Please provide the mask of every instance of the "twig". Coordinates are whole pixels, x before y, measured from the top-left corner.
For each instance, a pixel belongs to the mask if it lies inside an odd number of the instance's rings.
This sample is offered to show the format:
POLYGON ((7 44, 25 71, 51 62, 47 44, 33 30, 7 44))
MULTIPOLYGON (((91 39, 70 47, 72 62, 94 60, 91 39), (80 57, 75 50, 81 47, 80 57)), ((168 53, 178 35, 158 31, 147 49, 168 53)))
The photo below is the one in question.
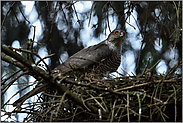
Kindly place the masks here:
POLYGON ((10 7, 4 18, 1 26, 1 31, 2 29, 2 28, 4 24, 6 18, 12 7, 14 6, 15 2, 10 6, 10 7))
POLYGON ((62 5, 60 5, 61 11, 62 11, 67 25, 68 25, 68 22, 65 14, 63 10, 62 5))
POLYGON ((83 106, 90 112, 92 111, 87 107, 85 103, 86 102, 81 96, 82 103, 83 101, 83 106))
POLYGON ((79 1, 76 1, 72 3, 67 6, 64 7, 67 9, 73 5, 77 2, 79 1))
POLYGON ((173 90, 174 88, 174 92, 175 98, 174 96, 175 104, 175 121, 176 123, 177 115, 177 105, 176 107, 177 104, 176 91, 174 86, 172 84, 173 90))
POLYGON ((115 107, 116 105, 117 99, 115 99, 112 109, 111 119, 110 122, 114 121, 113 120, 115 107))
POLYGON ((89 20, 88 25, 89 28, 91 17, 93 8, 94 8, 95 1, 94 0, 91 8, 89 20))
MULTIPOLYGON (((15 71, 14 70, 13 74, 12 74, 2 81, 1 79, 1 86, 5 84, 5 82, 15 75, 16 74, 20 72, 21 70, 22 69, 15 71)), ((1 87, 1 91, 2 93, 2 89, 1 87)))
POLYGON ((106 2, 104 6, 102 8, 102 14, 104 12, 104 8, 107 4, 108 6, 109 1, 107 2, 106 2))
POLYGON ((149 70, 151 70, 157 65, 158 65, 161 60, 161 59, 157 61, 149 70))
MULTIPOLYGON (((40 60, 41 61, 43 62, 48 70, 49 73, 51 73, 51 69, 50 68, 40 56, 35 52, 33 52, 19 48, 12 48, 15 49, 17 51, 29 53, 34 55, 38 57, 40 60)), ((38 63, 38 62, 37 61, 37 63, 38 63)), ((36 65, 37 65, 37 64, 36 63, 36 65)))
POLYGON ((129 123, 130 121, 130 119, 129 114, 130 116, 129 111, 129 91, 127 89, 127 117, 129 123))
MULTIPOLYGON (((152 95, 146 94, 145 96, 153 99, 154 100, 155 100, 159 102, 161 103, 159 104, 166 104, 168 103, 164 102, 161 100, 151 96, 152 95)), ((140 94, 144 94, 145 93, 139 92, 140 94)), ((148 105, 148 107, 152 106, 152 104, 150 105, 148 105)))
MULTIPOLYGON (((15 52, 14 52, 10 49, 14 49, 11 47, 1 45, 1 48, 2 52, 3 52, 8 55, 15 59, 25 66, 27 66, 25 67, 29 69, 29 70, 34 72, 34 74, 32 73, 29 74, 32 75, 37 78, 39 78, 39 76, 45 79, 46 80, 50 79, 49 78, 49 75, 46 74, 46 72, 38 67, 37 67, 29 61, 23 57, 19 54, 15 52), (38 75, 38 76, 36 75, 37 73, 38 75)), ((25 69, 24 67, 23 69, 25 69)))
MULTIPOLYGON (((86 87, 88 87, 96 90, 100 90, 105 92, 109 92, 113 94, 122 95, 124 95, 125 97, 126 93, 117 92, 116 90, 113 91, 109 89, 105 88, 101 88, 97 86, 93 86, 89 84, 86 84, 78 82, 73 81, 71 80, 65 79, 61 82, 63 83, 67 83, 81 86, 86 87)), ((129 95, 134 96, 132 94, 129 95)))
POLYGON ((77 21, 80 25, 80 21, 77 13, 75 7, 73 3, 73 5, 74 11, 76 15, 77 19, 77 21))
MULTIPOLYGON (((93 98, 89 98, 89 99, 93 99, 103 110, 104 111, 106 112, 106 110, 98 100, 96 99, 97 97, 93 97, 90 93, 89 95, 93 98)), ((103 97, 99 97, 101 99, 103 97)), ((85 101, 86 101, 86 100, 85 99, 85 101)))
POLYGON ((5 53, 1 53, 1 60, 5 61, 12 64, 13 65, 14 65, 20 68, 21 68, 24 72, 26 69, 25 65, 24 65, 20 62, 17 61, 11 57, 8 57, 10 56, 3 54, 5 53))
POLYGON ((121 70, 127 74, 129 76, 131 75, 127 73, 129 72, 127 72, 121 68, 121 70))
POLYGON ((20 23, 13 9, 13 7, 11 7, 13 13, 18 23, 20 23))
POLYGON ((5 95, 4 94, 13 83, 22 76, 28 73, 28 71, 26 71, 22 73, 16 77, 11 80, 8 84, 3 87, 2 87, 1 91, 2 89, 1 94, 1 95, 5 95))
POLYGON ((139 106, 139 117, 138 122, 140 122, 141 118, 141 109, 142 111, 141 106, 140 94, 139 93, 135 94, 137 95, 139 106))
MULTIPOLYGON (((126 87, 119 89, 114 90, 114 92, 117 92, 126 90, 138 87, 147 85, 155 83, 159 83, 163 80, 157 80, 153 82, 141 83, 143 84, 134 85, 126 87)), ((168 82, 173 82, 173 83, 178 81, 176 80, 165 80, 162 82, 166 83, 164 82, 170 83, 168 82)))
POLYGON ((136 28, 132 25, 126 21, 124 22, 126 23, 132 27, 136 30, 136 28))
POLYGON ((151 57, 150 56, 145 66, 145 68, 142 74, 142 76, 145 72, 150 61, 151 57))
POLYGON ((144 42, 145 41, 142 41, 141 48, 140 49, 138 58, 137 63, 136 69, 138 69, 140 60, 141 53, 144 42))
POLYGON ((52 33, 52 30, 55 17, 56 11, 57 6, 59 2, 57 1, 54 11, 54 13, 51 25, 50 33, 52 33))
POLYGON ((46 56, 39 60, 35 63, 37 65, 43 60, 53 56, 56 54, 54 53, 55 54, 51 54, 47 56, 46 56))
POLYGON ((72 117, 71 123, 72 121, 73 123, 74 117, 78 114, 76 114, 78 107, 79 106, 77 106, 75 111, 72 117))
POLYGON ((19 5, 18 6, 20 11, 25 20, 30 24, 30 21, 27 20, 21 9, 19 5))
POLYGON ((48 9, 49 19, 50 17, 50 12, 48 2, 46 0, 46 6, 48 9))
POLYGON ((176 46, 176 42, 179 41, 180 30, 179 19, 179 14, 180 6, 180 2, 179 0, 178 6, 179 7, 177 7, 175 2, 173 0, 174 7, 175 5, 177 19, 177 24, 176 37, 177 40, 174 41, 174 46, 173 50, 174 50, 176 46))
MULTIPOLYGON (((166 122, 166 121, 163 115, 164 115, 164 114, 158 106, 156 106, 159 111, 161 116, 162 116, 163 121, 166 122)), ((165 116, 166 116, 166 115, 165 114, 165 116)))
MULTIPOLYGON (((17 107, 21 106, 24 102, 25 101, 29 98, 39 93, 44 90, 45 90, 48 85, 48 83, 43 83, 45 84, 38 87, 33 88, 33 89, 21 97, 13 103, 14 108, 15 106, 19 106, 17 107)), ((26 86, 24 89, 18 91, 17 93, 18 93, 23 90, 33 85, 34 85, 34 83, 31 85, 26 86)), ((43 81, 42 79, 41 81, 43 81)))
POLYGON ((11 97, 8 101, 5 102, 7 103, 2 104, 1 108, 7 105, 8 102, 15 96, 20 92, 23 90, 24 90, 29 87, 33 85, 32 83, 31 85, 29 85, 25 87, 22 89, 21 89, 12 96, 11 97))
MULTIPOLYGON (((137 66, 136 69, 138 69, 139 66, 140 56, 141 56, 141 51, 142 51, 142 48, 144 43, 144 35, 143 35, 143 31, 142 32, 134 16, 132 15, 133 18, 133 17, 140 32, 143 40, 142 41, 141 47, 139 52, 139 56, 137 61, 137 66)), ((145 18, 145 27, 144 30, 146 30, 146 26, 147 26, 147 14, 146 14, 146 18, 145 18)), ((148 11, 145 12, 148 13, 148 11)), ((148 10, 148 9, 147 9, 148 10)), ((145 32, 145 31, 144 31, 145 32)))
MULTIPOLYGON (((65 97, 66 97, 67 92, 65 92, 62 96, 60 100, 59 104, 57 108, 56 115, 56 117, 58 117, 58 113, 60 109, 65 97)), ((56 95, 55 94, 55 96, 56 96, 56 95)))
POLYGON ((110 34, 111 32, 109 21, 109 5, 107 3, 107 23, 109 28, 110 34))
MULTIPOLYGON (((33 36, 33 40, 31 40, 31 50, 33 53, 33 46, 35 38, 36 26, 33 26, 34 31, 33 36)), ((32 62, 35 63, 35 59, 34 61, 32 54, 30 54, 31 56, 32 62)))
MULTIPOLYGON (((139 116, 140 114, 131 109, 129 109, 131 112, 139 116)), ((143 117, 149 118, 149 116, 141 115, 143 117)))
POLYGON ((133 15, 132 13, 131 15, 135 21, 136 24, 141 34, 142 38, 144 38, 144 34, 143 36, 140 30, 141 29, 137 21, 133 15))

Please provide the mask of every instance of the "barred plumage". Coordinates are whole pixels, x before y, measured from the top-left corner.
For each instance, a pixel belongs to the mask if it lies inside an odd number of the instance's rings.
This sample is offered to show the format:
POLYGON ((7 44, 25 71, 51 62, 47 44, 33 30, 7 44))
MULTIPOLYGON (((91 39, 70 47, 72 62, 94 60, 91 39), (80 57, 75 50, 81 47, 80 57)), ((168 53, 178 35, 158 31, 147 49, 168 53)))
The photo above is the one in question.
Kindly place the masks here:
POLYGON ((91 46, 87 48, 85 48, 81 50, 67 59, 64 63, 55 68, 54 71, 56 74, 61 73, 61 75, 62 75, 71 71, 75 69, 84 68, 92 68, 95 66, 94 71, 105 74, 106 72, 109 73, 116 71, 120 64, 121 60, 121 52, 122 44, 124 40, 124 36, 125 32, 119 29, 115 29, 115 30, 111 32, 107 39, 96 45, 91 46))
POLYGON ((98 68, 98 72, 105 73, 110 72, 108 73, 113 72, 115 72, 119 66, 121 62, 121 54, 115 52, 113 53, 112 53, 111 57, 109 57, 104 61, 100 64, 103 64, 99 67, 101 68, 98 68))

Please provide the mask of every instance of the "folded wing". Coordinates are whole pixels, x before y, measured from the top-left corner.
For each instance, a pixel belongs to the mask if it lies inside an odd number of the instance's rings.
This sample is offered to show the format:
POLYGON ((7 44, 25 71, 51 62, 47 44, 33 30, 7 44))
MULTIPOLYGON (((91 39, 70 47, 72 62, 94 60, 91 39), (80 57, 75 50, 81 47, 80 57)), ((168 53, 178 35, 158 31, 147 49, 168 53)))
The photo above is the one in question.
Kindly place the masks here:
POLYGON ((76 53, 70 57, 62 64, 55 68, 55 70, 60 70, 62 74, 64 74, 75 69, 87 67, 97 62, 100 62, 104 60, 110 56, 112 52, 111 51, 109 48, 109 47, 106 43, 105 45, 105 41, 102 42, 96 45, 88 47, 89 48, 85 48, 76 53))

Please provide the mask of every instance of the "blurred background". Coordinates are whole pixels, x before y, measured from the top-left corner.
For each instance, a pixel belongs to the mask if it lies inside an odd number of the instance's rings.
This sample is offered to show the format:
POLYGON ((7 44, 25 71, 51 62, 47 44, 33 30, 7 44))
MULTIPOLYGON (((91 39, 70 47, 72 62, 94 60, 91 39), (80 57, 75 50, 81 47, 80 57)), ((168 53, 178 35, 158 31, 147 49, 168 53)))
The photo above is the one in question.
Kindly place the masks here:
MULTIPOLYGON (((164 74, 180 60, 182 60, 182 1, 178 1, 174 2, 170 1, 154 2, 122 1, 118 2, 80 1, 58 1, 60 2, 28 1, 18 2, 1 1, 1 44, 11 46, 17 48, 21 48, 26 49, 30 40, 34 41, 33 47, 33 51, 39 54, 43 58, 46 56, 54 53, 55 55, 49 58, 45 59, 45 62, 53 69, 66 60, 67 58, 83 48, 96 44, 106 39, 110 32, 117 28, 124 29, 127 33, 125 41, 123 44, 121 64, 117 71, 123 75, 137 75, 142 72, 149 60, 148 68, 150 68, 156 64, 153 70, 154 74, 164 74)), ((6 102, 11 97, 13 93, 22 88, 30 82, 34 82, 34 78, 27 75, 18 79, 15 83, 25 83, 23 84, 18 84, 9 88, 4 95, 1 95, 1 103, 6 102)), ((1 60, 1 77, 2 77, 12 72, 17 70, 17 67, 1 60)), ((25 93, 26 89, 9 101, 14 102, 18 97, 25 93)), ((11 118, 20 120, 23 118, 23 114, 17 115, 11 118)), ((175 72, 175 74, 182 73, 182 68, 178 68, 175 72)), ((12 111, 14 107, 6 106, 6 110, 12 111)), ((39 60, 37 57, 34 57, 35 62, 39 60)), ((113 74, 116 76, 121 76, 116 73, 113 74)), ((7 119, 7 121, 11 121, 13 119, 7 119)), ((26 57, 26 54, 20 54, 26 57)), ((5 119, 7 117, 1 117, 5 119)))

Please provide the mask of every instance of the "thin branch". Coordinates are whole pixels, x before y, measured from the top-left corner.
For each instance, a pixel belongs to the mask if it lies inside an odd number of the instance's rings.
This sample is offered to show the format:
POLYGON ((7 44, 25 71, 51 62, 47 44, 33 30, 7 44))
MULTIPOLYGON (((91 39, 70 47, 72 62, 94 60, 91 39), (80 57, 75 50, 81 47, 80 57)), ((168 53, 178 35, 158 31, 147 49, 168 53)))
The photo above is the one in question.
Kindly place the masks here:
POLYGON ((23 57, 19 54, 11 50, 12 49, 14 48, 6 46, 1 45, 1 48, 2 52, 3 52, 8 55, 15 59, 25 66, 27 66, 23 69, 27 68, 31 71, 34 71, 34 75, 33 73, 34 76, 37 74, 46 80, 50 79, 49 78, 49 77, 46 73, 45 75, 46 72, 41 69, 38 67, 37 67, 29 61, 23 57))
POLYGON ((150 69, 151 70, 157 65, 158 65, 161 60, 161 59, 157 61, 150 69))
POLYGON ((8 62, 6 63, 11 63, 11 64, 16 66, 20 68, 24 71, 26 70, 26 68, 22 63, 17 61, 11 57, 7 55, 6 55, 3 53, 1 53, 1 60, 8 62))
MULTIPOLYGON (((33 36, 33 40, 29 40, 31 41, 31 50, 33 53, 33 46, 35 38, 36 26, 33 26, 34 31, 33 36)), ((31 56, 32 62, 35 63, 35 61, 32 54, 30 54, 31 56)))
POLYGON ((56 9, 59 2, 57 1, 54 11, 54 13, 51 25, 50 33, 52 33, 52 30, 55 17, 56 13, 56 9))
MULTIPOLYGON (((86 84, 78 82, 73 81, 68 79, 64 79, 62 82, 62 83, 66 83, 76 85, 82 86, 83 87, 87 87, 92 89, 99 90, 106 92, 109 92, 113 94, 122 95, 120 96, 124 95, 125 97, 126 93, 117 92, 116 90, 112 91, 112 90, 106 88, 102 88, 97 86, 93 86, 89 84, 86 84)), ((133 96, 132 94, 131 96, 133 96)))
POLYGON ((137 29, 132 25, 126 21, 124 22, 126 23, 132 27, 134 28, 135 31, 137 29))
POLYGON ((95 1, 94 0, 91 8, 89 20, 88 25, 89 28, 91 17, 93 8, 94 8, 95 1))
POLYGON ((179 14, 180 6, 180 2, 179 0, 178 6, 179 7, 177 7, 175 2, 173 0, 173 3, 176 9, 177 23, 176 36, 176 40, 174 42, 174 46, 173 50, 175 50, 177 40, 178 41, 179 41, 180 29, 181 28, 179 22, 179 16, 180 12, 179 14))
POLYGON ((64 7, 67 9, 69 8, 77 2, 79 1, 76 1, 72 3, 67 6, 64 7))
POLYGON ((63 10, 62 5, 60 7, 62 12, 63 12, 64 17, 66 21, 67 26, 68 26, 68 22, 66 16, 66 15, 63 10))
MULTIPOLYGON (((39 61, 42 61, 45 65, 49 73, 51 74, 51 69, 50 68, 45 62, 36 52, 32 52, 28 50, 26 50, 19 48, 12 48, 15 49, 17 51, 24 52, 35 55, 36 56, 41 60, 39 61)), ((36 63, 35 65, 37 65, 36 63)))
MULTIPOLYGON (((160 83, 162 80, 157 80, 153 82, 141 83, 143 84, 134 85, 126 87, 119 89, 114 90, 114 92, 117 92, 126 90, 138 87, 147 85, 156 83, 160 83)), ((178 81, 176 80, 165 80, 162 82, 167 83, 174 83, 178 81)), ((180 79, 179 81, 181 81, 180 79)))
POLYGON ((1 31, 2 29, 2 28, 4 24, 6 18, 12 7, 14 6, 15 2, 10 6, 10 7, 4 18, 1 26, 1 31))
POLYGON ((110 122, 112 122, 114 117, 114 113, 116 105, 117 99, 115 99, 112 109, 112 112, 110 122))
POLYGON ((46 6, 48 9, 49 18, 52 18, 50 16, 50 12, 48 2, 46 0, 46 6))
POLYGON ((37 66, 42 60, 43 62, 45 58, 46 59, 55 55, 55 53, 53 54, 51 54, 42 58, 35 63, 37 66))
MULTIPOLYGON (((15 75, 21 71, 21 68, 20 70, 14 71, 13 74, 12 74, 3 80, 3 82, 1 79, 1 86, 5 84, 5 82, 15 75)), ((1 91, 2 93, 2 88, 1 91)))
POLYGON ((145 68, 142 74, 143 75, 147 69, 147 67, 150 61, 151 57, 150 56, 145 66, 145 68))
POLYGON ((11 7, 13 13, 18 23, 20 23, 16 15, 14 9, 13 11, 13 7, 11 7))
POLYGON ((109 22, 109 5, 107 3, 107 22, 109 29, 109 30, 111 34, 111 30, 109 22))
MULTIPOLYGON (((84 108, 86 109, 87 106, 91 111, 92 112, 96 114, 98 114, 98 108, 95 107, 91 104, 87 102, 86 101, 84 106, 82 99, 75 94, 67 90, 67 88, 66 87, 61 85, 57 83, 55 83, 49 82, 50 86, 58 90, 58 92, 62 94, 68 91, 67 95, 67 97, 77 104, 78 104, 84 108), (86 108, 85 106, 86 104, 86 108)), ((102 112, 103 115, 107 115, 108 117, 108 113, 107 113, 103 111, 102 112)))
MULTIPOLYGON (((6 106, 8 103, 9 102, 10 102, 10 100, 23 90, 27 89, 28 88, 33 85, 35 84, 30 84, 32 85, 29 85, 25 87, 22 89, 21 89, 18 91, 12 96, 10 96, 12 97, 8 99, 8 101, 5 101, 7 102, 3 104, 2 107, 6 106)), ((12 105, 12 104, 11 103, 11 105, 12 105)))
POLYGON ((138 58, 137 63, 136 69, 138 69, 140 60, 141 53, 144 42, 145 41, 142 41, 141 48, 140 49, 138 58))
POLYGON ((34 88, 23 96, 21 97, 13 103, 14 108, 16 106, 21 106, 23 103, 25 101, 29 98, 41 92, 46 89, 46 87, 49 85, 45 83, 46 84, 41 85, 38 87, 34 88))
POLYGON ((3 96, 4 94, 8 89, 9 88, 10 88, 13 83, 22 76, 28 73, 28 71, 26 71, 22 73, 14 78, 7 84, 3 87, 2 87, 1 91, 2 89, 1 93, 3 96))
POLYGON ((175 121, 176 123, 177 115, 177 103, 176 90, 174 86, 172 84, 173 90, 174 88, 175 98, 174 96, 175 104, 175 121))
POLYGON ((77 19, 77 21, 80 25, 80 21, 77 13, 75 7, 73 3, 73 5, 74 11, 76 15, 77 19))
POLYGON ((27 20, 21 9, 19 5, 18 6, 20 11, 25 20, 30 24, 30 21, 27 20))
POLYGON ((127 94, 128 92, 127 97, 127 106, 126 104, 127 108, 127 117, 129 123, 130 121, 130 119, 129 114, 130 116, 129 111, 129 106, 130 108, 129 101, 129 91, 127 89, 127 94))

